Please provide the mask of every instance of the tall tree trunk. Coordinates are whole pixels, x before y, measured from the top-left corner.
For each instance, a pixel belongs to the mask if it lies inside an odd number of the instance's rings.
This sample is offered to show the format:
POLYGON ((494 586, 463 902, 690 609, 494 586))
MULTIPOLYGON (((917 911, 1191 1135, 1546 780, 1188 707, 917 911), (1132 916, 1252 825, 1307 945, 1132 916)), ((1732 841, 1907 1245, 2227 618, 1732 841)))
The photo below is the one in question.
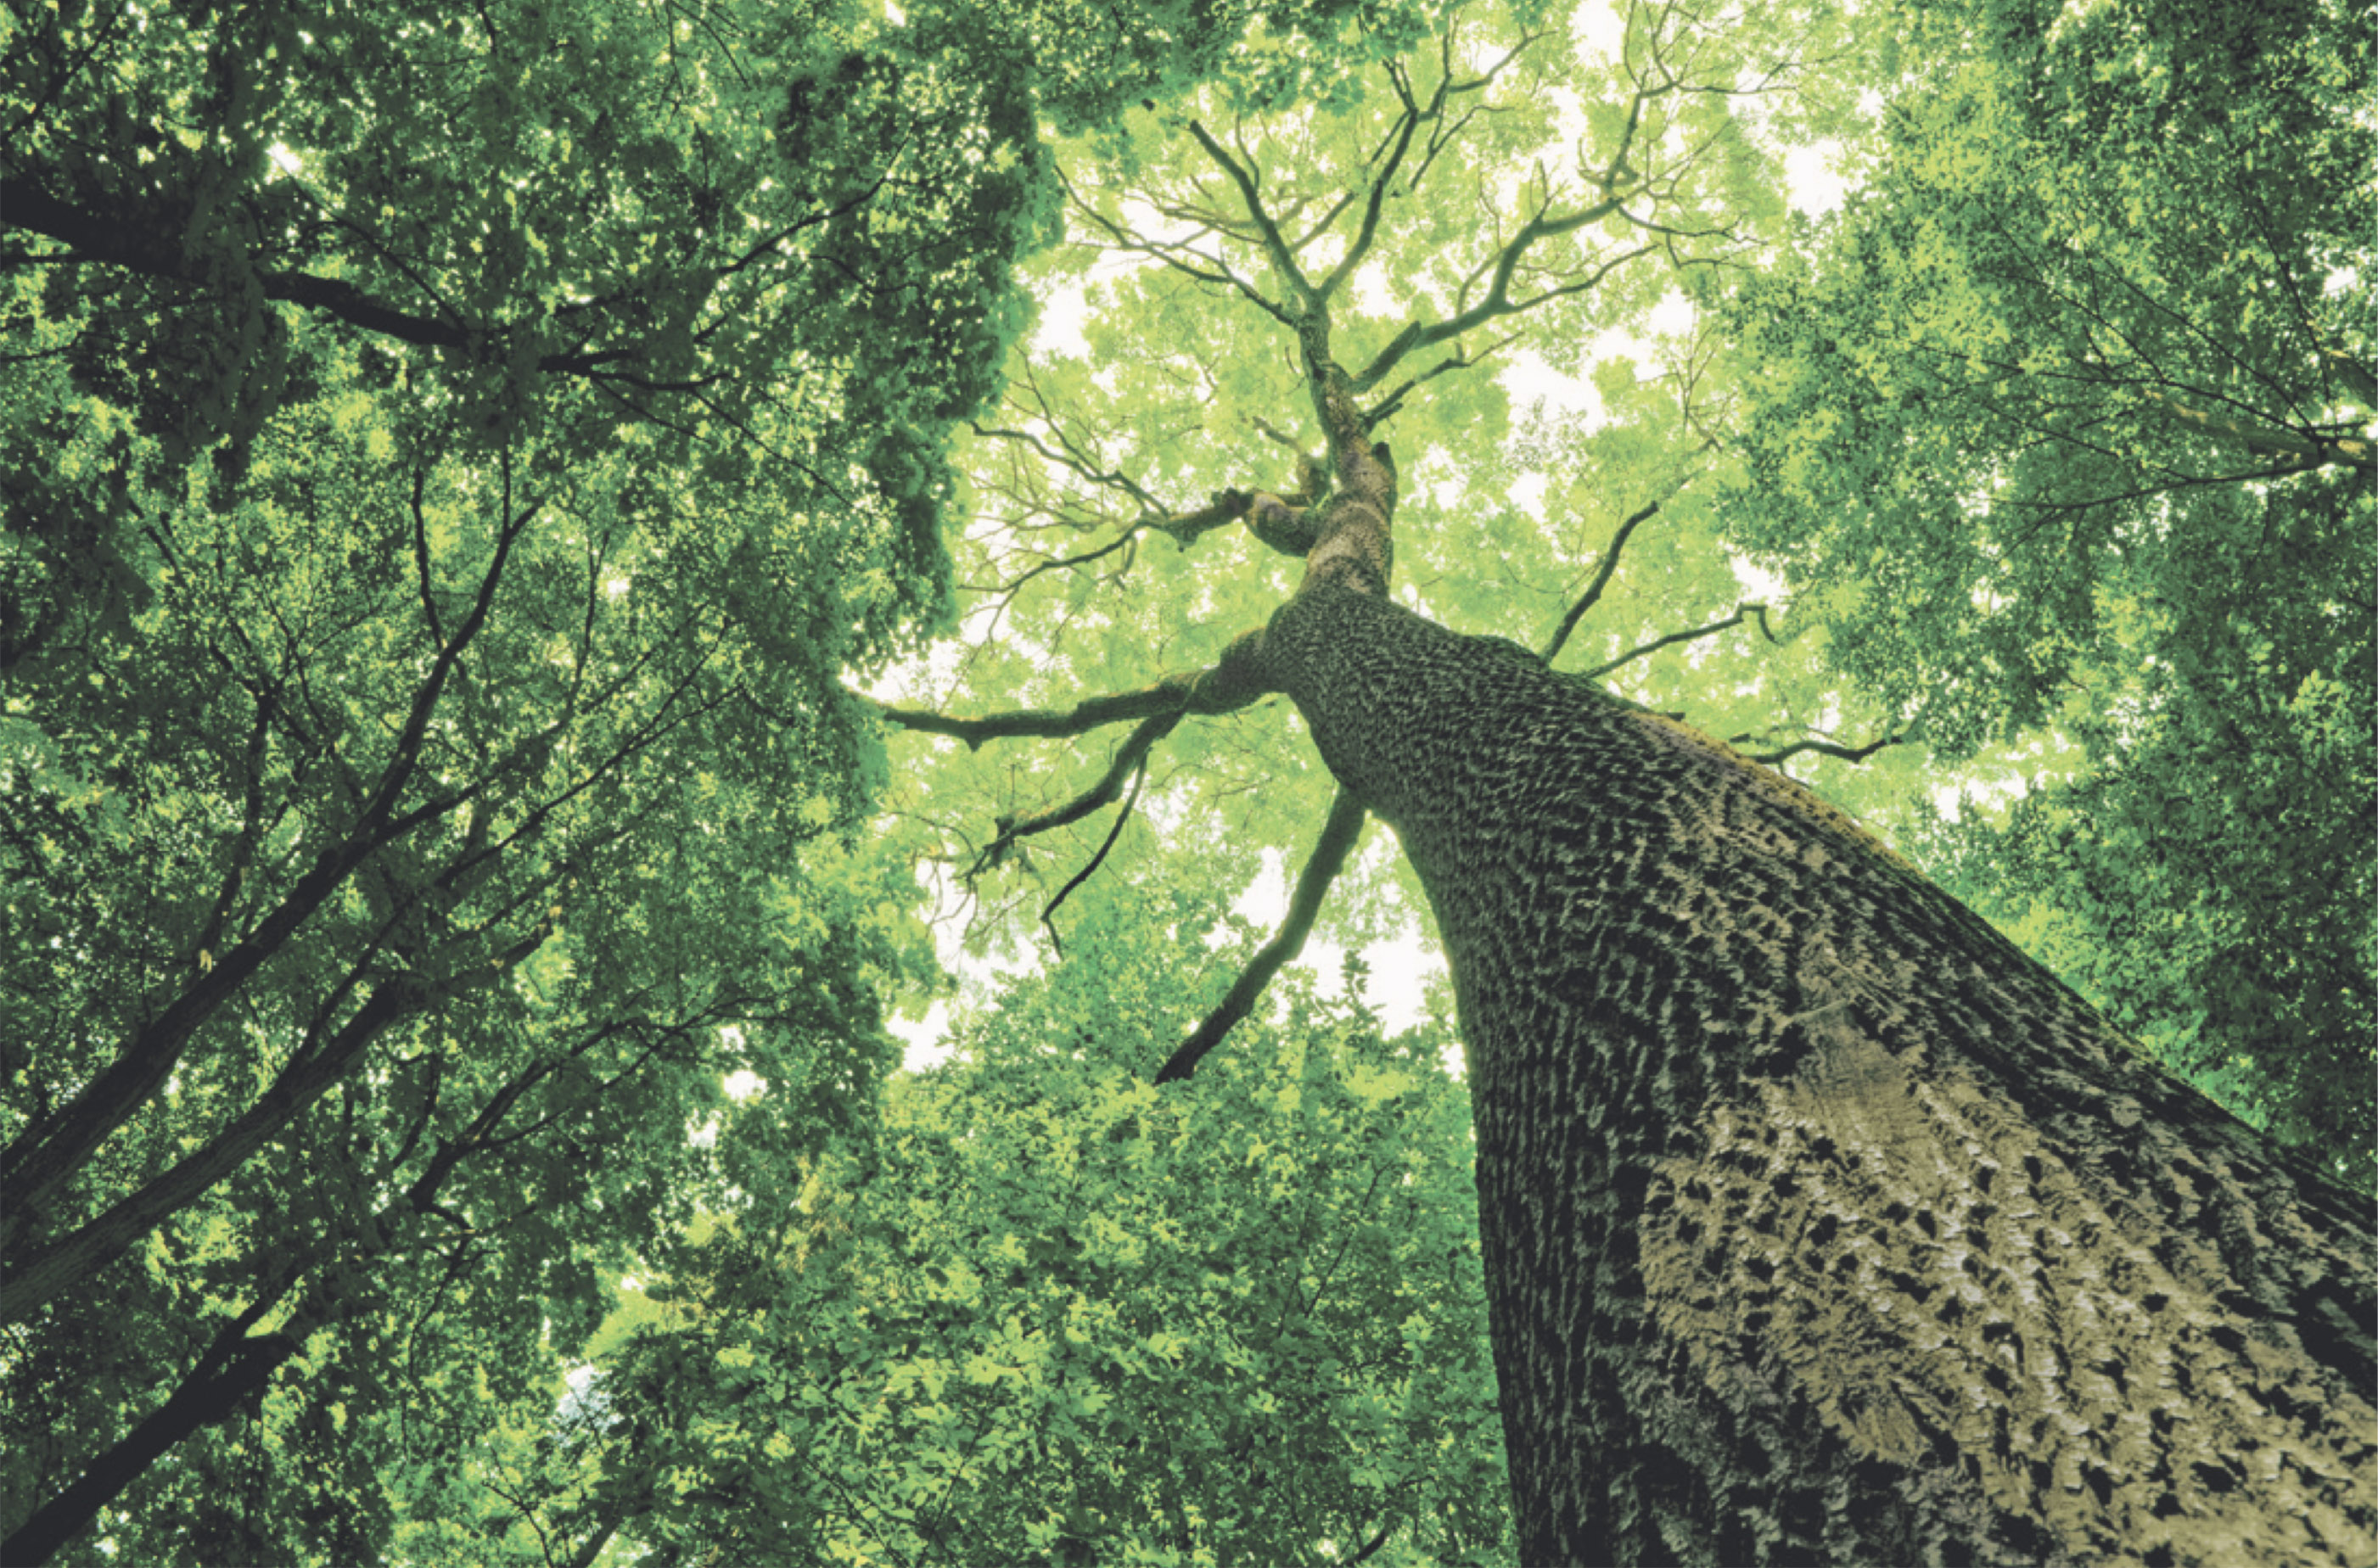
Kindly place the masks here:
POLYGON ((1449 953, 1470 1067, 1491 1322, 1524 1563, 2364 1564, 2378 1560, 2372 1308, 2378 1290, 2368 1211, 2137 1055, 2094 1011, 1988 927, 1806 790, 1677 725, 1626 708, 1503 641, 1458 636, 1385 600, 1385 540, 1322 560, 1337 530, 1326 524, 1303 590, 1228 660, 1219 678, 1288 692, 1337 778, 1394 827, 1423 881, 1449 953))

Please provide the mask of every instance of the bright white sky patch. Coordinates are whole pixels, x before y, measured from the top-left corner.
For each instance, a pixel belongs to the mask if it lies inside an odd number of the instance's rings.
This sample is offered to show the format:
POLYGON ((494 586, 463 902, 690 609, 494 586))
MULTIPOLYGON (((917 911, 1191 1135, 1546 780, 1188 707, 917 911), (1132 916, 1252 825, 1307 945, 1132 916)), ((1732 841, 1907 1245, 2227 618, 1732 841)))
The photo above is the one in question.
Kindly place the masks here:
POLYGON ((1783 162, 1793 209, 1815 217, 1839 209, 1849 189, 1835 169, 1843 150, 1840 143, 1830 139, 1809 146, 1793 148, 1784 152, 1783 162))

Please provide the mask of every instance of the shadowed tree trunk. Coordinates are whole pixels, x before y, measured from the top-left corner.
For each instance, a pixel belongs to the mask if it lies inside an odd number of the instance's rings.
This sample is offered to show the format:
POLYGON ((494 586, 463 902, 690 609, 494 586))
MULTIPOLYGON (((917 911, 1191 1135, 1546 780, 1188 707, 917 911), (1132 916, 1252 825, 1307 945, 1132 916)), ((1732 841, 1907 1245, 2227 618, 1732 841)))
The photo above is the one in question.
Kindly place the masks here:
POLYGON ((1492 1327, 1523 1563, 2364 1563, 2376 1560, 2372 1232, 2366 1208, 2146 1061, 2050 974, 1807 790, 1676 724, 1625 707, 1507 642, 1453 634, 1385 599, 1394 482, 1319 371, 1313 375, 1341 486, 1315 528, 1304 587, 1208 678, 1217 702, 1279 689, 1294 700, 1336 779, 1394 827, 1423 880, 1447 948, 1469 1057, 1492 1327))

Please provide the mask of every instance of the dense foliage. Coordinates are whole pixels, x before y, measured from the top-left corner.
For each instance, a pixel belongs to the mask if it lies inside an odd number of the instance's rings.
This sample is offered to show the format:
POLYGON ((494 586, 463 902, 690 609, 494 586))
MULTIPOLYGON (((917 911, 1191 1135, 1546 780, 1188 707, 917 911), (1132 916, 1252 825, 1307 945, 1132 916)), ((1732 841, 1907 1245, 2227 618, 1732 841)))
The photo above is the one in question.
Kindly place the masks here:
POLYGON ((621 1345, 584 1401, 602 1416, 582 1461, 594 1499, 657 1472, 686 1477, 687 1495, 637 1525, 662 1562, 1247 1562, 1303 1561, 1324 1540, 1385 1563, 1504 1562, 1501 1441, 1486 1351, 1464 1095, 1440 1059, 1450 1032, 1441 1021, 1387 1042, 1357 1002, 1319 1000, 1300 982, 1278 1027, 1261 1024, 1196 1097, 1159 1092, 1148 1072, 1227 973, 1184 987, 1181 974, 1244 954, 1250 933, 1215 927, 1214 908, 1137 897, 1118 883, 1091 902, 1080 960, 1008 989, 959 1030, 962 1059, 895 1083, 875 1137, 810 1164, 795 1201, 708 1230, 625 1306, 609 1332, 621 1345))
MULTIPOLYGON (((1324 821, 1330 783, 1279 702, 1126 743, 1052 726, 1029 742, 881 731, 859 686, 911 710, 1055 707, 1204 666, 1285 593, 1297 564, 1219 521, 1216 493, 1315 484, 1310 419, 1270 302, 1327 283, 1344 358, 1402 463, 1399 593, 1792 765, 1904 842, 2228 1102, 2366 1180, 2372 986, 2372 400, 2369 42, 2338 6, 2250 32, 2176 6, 1850 21, 1829 5, 930 4, 496 0, 472 8, 314 2, 266 8, 57 4, 0 23, 0 1528, 78 1562, 1500 1561, 1505 1504, 1477 1288, 1466 1126, 1442 1017, 1394 1037, 1353 996, 1290 975, 1181 1098, 1145 1083, 1247 956, 1232 898, 1292 868, 1324 821), (951 1064, 902 1078, 883 1014, 935 984, 919 879, 945 946, 1047 974, 974 992, 951 1064), (1866 182, 1832 219, 1794 218, 1784 156, 1820 147, 1866 182), (1931 791, 2039 773, 2009 820, 1929 820, 1931 791)), ((1337 882, 1319 930, 1351 950, 1427 926, 1408 871, 1375 836, 1337 882)))

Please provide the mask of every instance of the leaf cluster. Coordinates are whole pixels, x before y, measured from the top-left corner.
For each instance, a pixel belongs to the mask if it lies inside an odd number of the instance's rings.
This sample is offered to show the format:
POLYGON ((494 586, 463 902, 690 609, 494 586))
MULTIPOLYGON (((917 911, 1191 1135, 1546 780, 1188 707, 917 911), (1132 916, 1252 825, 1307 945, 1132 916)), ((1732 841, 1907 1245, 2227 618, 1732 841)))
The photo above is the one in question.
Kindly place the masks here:
POLYGON ((1187 1563, 1336 1558, 1410 1563, 1505 1562, 1504 1484, 1484 1332, 1463 1091, 1444 1071, 1442 1025, 1387 1040, 1357 1001, 1323 1001, 1303 987, 1190 1097, 1156 1091, 1144 1074, 1185 1020, 1175 975, 1205 952, 1212 904, 1175 906, 1153 924, 1147 902, 1085 933, 1076 958, 1049 976, 1016 984, 964 1026, 958 1059, 894 1085, 876 1138, 814 1164, 794 1210, 691 1247, 600 1384, 610 1416, 606 1484, 646 1485, 669 1473, 702 1477, 703 1497, 643 1514, 623 1532, 667 1562, 710 1559, 1187 1563))

